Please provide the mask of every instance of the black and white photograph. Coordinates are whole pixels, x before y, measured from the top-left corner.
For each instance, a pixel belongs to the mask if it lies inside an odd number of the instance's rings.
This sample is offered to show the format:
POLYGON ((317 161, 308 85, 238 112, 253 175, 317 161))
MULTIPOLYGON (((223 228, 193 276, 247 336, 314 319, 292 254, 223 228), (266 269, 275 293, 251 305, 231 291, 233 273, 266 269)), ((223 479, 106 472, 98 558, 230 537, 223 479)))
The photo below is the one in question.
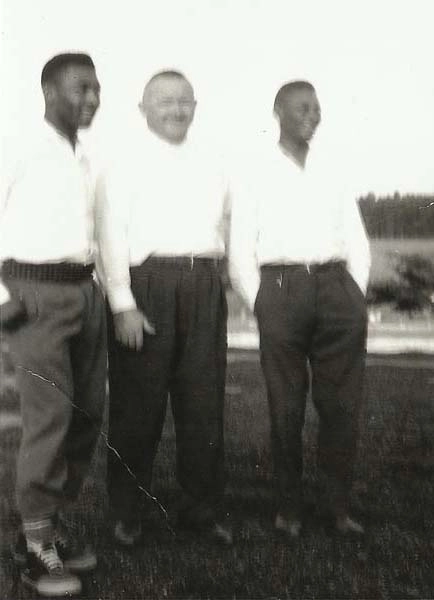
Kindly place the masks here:
POLYGON ((434 73, 434 6, 430 0, 113 0, 0 0, 0 463, 0 600, 80 598, 84 600, 434 599, 434 73))

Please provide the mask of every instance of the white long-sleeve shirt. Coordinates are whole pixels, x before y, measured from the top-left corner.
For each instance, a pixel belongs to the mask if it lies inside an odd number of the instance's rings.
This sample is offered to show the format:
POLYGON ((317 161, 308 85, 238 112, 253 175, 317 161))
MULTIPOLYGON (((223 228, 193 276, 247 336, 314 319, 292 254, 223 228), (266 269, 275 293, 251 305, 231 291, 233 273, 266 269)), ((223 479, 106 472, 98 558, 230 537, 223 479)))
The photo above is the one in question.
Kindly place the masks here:
POLYGON ((309 157, 303 170, 276 144, 247 165, 247 169, 243 169, 231 186, 232 207, 230 241, 229 265, 232 283, 249 307, 253 309, 260 282, 260 266, 265 264, 306 263, 320 263, 332 260, 345 260, 349 271, 363 292, 366 292, 370 266, 369 244, 356 201, 343 183, 339 170, 339 165, 318 154, 309 157))
MULTIPOLYGON (((13 152, 7 148, 3 148, 2 157, 0 207, 0 262, 9 259, 31 263, 47 263, 70 262, 87 264, 92 262, 94 254, 94 184, 89 161, 78 142, 74 150, 68 140, 47 122, 43 121, 23 139, 20 147, 13 152)), ((0 281, 0 305, 9 299, 9 291, 0 281)))
POLYGON ((220 257, 225 253, 225 198, 226 186, 220 162, 201 145, 189 139, 180 145, 173 145, 155 136, 142 123, 142 128, 132 138, 122 158, 108 168, 97 186, 99 222, 98 235, 101 262, 99 270, 112 310, 116 313, 135 308, 136 304, 130 286, 129 266, 141 265, 149 256, 187 256, 220 257))

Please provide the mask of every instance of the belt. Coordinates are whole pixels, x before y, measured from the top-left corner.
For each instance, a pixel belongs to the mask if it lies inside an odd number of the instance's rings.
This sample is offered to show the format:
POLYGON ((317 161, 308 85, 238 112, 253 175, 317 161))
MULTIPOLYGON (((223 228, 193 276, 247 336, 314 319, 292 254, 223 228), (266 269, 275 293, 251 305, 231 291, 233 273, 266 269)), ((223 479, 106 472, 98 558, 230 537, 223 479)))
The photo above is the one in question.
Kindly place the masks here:
POLYGON ((305 270, 309 273, 323 272, 338 269, 342 269, 346 267, 346 261, 342 260, 331 260, 333 261, 319 262, 309 262, 303 263, 299 262, 289 263, 266 263, 261 266, 261 271, 273 270, 277 270, 281 271, 287 269, 300 269, 305 270))
POLYGON ((140 270, 144 267, 149 266, 162 267, 160 268, 169 267, 176 267, 176 268, 192 270, 196 267, 202 266, 208 268, 218 268, 222 265, 223 259, 215 257, 202 257, 192 255, 194 256, 150 256, 140 265, 130 267, 130 271, 140 270))
POLYGON ((1 270, 2 276, 5 280, 10 279, 22 279, 46 282, 65 283, 78 283, 91 278, 94 270, 94 263, 86 265, 78 263, 63 262, 59 263, 25 263, 9 259, 3 262, 1 270))

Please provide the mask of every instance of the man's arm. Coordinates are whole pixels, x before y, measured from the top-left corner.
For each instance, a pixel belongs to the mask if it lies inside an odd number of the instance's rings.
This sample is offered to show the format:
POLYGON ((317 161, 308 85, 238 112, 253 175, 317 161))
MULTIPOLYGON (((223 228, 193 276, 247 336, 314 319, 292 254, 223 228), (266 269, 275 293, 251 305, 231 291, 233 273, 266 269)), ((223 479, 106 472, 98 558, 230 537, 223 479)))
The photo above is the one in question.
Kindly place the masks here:
MULTIPOLYGON (((5 215, 9 196, 13 177, 11 164, 7 157, 9 157, 9 153, 3 145, 0 147, 1 151, 1 164, 0 187, 0 267, 1 269, 1 264, 4 258, 4 251, 1 245, 3 237, 2 232, 4 225, 5 215)), ((10 301, 11 297, 9 291, 0 279, 0 305, 3 305, 10 301)))
MULTIPOLYGON (((14 182, 18 178, 20 167, 19 162, 10 148, 6 151, 5 147, 1 146, 1 167, 0 190, 0 269, 5 256, 5 252, 1 245, 3 237, 2 231, 5 226, 5 216, 10 197, 11 192, 14 182)), ((25 309, 24 305, 20 299, 10 293, 8 288, 2 281, 0 276, 0 324, 8 328, 21 321, 21 319, 25 314, 25 309)))
POLYGON ((235 183, 231 186, 231 206, 229 252, 229 273, 234 288, 250 309, 253 312, 260 281, 260 277, 257 259, 256 250, 258 235, 257 212, 256 203, 246 180, 235 183))
POLYGON ((344 220, 343 221, 343 232, 345 244, 348 267, 350 273, 363 293, 366 294, 368 283, 371 264, 371 255, 369 241, 361 215, 358 203, 355 199, 351 200, 347 199, 343 207, 344 220))
POLYGON ((98 249, 98 273, 108 298, 113 314, 116 338, 120 342, 133 349, 140 350, 143 344, 143 332, 154 335, 155 329, 147 318, 137 307, 131 288, 129 269, 130 264, 127 233, 128 227, 128 194, 126 186, 122 184, 118 174, 114 175, 106 172, 99 177, 96 186, 96 237, 98 249))

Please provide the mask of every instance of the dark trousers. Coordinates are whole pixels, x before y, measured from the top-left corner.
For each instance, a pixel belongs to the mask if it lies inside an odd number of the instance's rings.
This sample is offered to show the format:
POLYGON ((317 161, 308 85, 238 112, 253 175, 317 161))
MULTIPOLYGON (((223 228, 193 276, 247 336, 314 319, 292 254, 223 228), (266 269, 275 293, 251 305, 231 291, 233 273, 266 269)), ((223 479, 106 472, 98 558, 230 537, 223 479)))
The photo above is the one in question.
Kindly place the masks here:
POLYGON ((319 416, 318 463, 328 476, 330 506, 335 513, 348 511, 348 500, 357 445, 359 413, 362 397, 367 325, 366 306, 364 296, 342 263, 327 263, 309 270, 304 266, 266 266, 261 269, 261 283, 255 307, 260 333, 261 363, 266 383, 271 421, 272 450, 277 491, 278 511, 289 516, 300 514, 302 499, 302 435, 308 387, 307 361, 310 362, 312 378, 312 398, 319 416))
POLYGON ((105 399, 106 371, 106 338, 105 309, 102 293, 92 279, 79 283, 52 283, 15 279, 6 282, 10 292, 23 300, 26 311, 26 320, 7 337, 12 359, 16 370, 16 379, 21 401, 22 435, 17 464, 17 505, 24 521, 53 516, 65 502, 76 498, 90 463, 101 428, 105 399))
POLYGON ((138 518, 139 504, 143 496, 136 483, 150 490, 153 462, 161 436, 169 392, 176 431, 177 459, 177 479, 182 491, 179 508, 187 517, 197 521, 214 518, 223 493, 224 480, 223 459, 223 415, 227 341, 226 336, 227 311, 225 294, 216 261, 161 258, 154 257, 146 260, 142 266, 131 268, 131 286, 138 306, 155 326, 156 335, 145 335, 142 351, 131 350, 115 341, 112 323, 109 318, 109 357, 110 411, 109 442, 120 454, 122 461, 113 454, 109 455, 108 485, 111 502, 116 518, 127 521, 138 518), (137 480, 131 476, 123 463, 133 472, 137 480))

